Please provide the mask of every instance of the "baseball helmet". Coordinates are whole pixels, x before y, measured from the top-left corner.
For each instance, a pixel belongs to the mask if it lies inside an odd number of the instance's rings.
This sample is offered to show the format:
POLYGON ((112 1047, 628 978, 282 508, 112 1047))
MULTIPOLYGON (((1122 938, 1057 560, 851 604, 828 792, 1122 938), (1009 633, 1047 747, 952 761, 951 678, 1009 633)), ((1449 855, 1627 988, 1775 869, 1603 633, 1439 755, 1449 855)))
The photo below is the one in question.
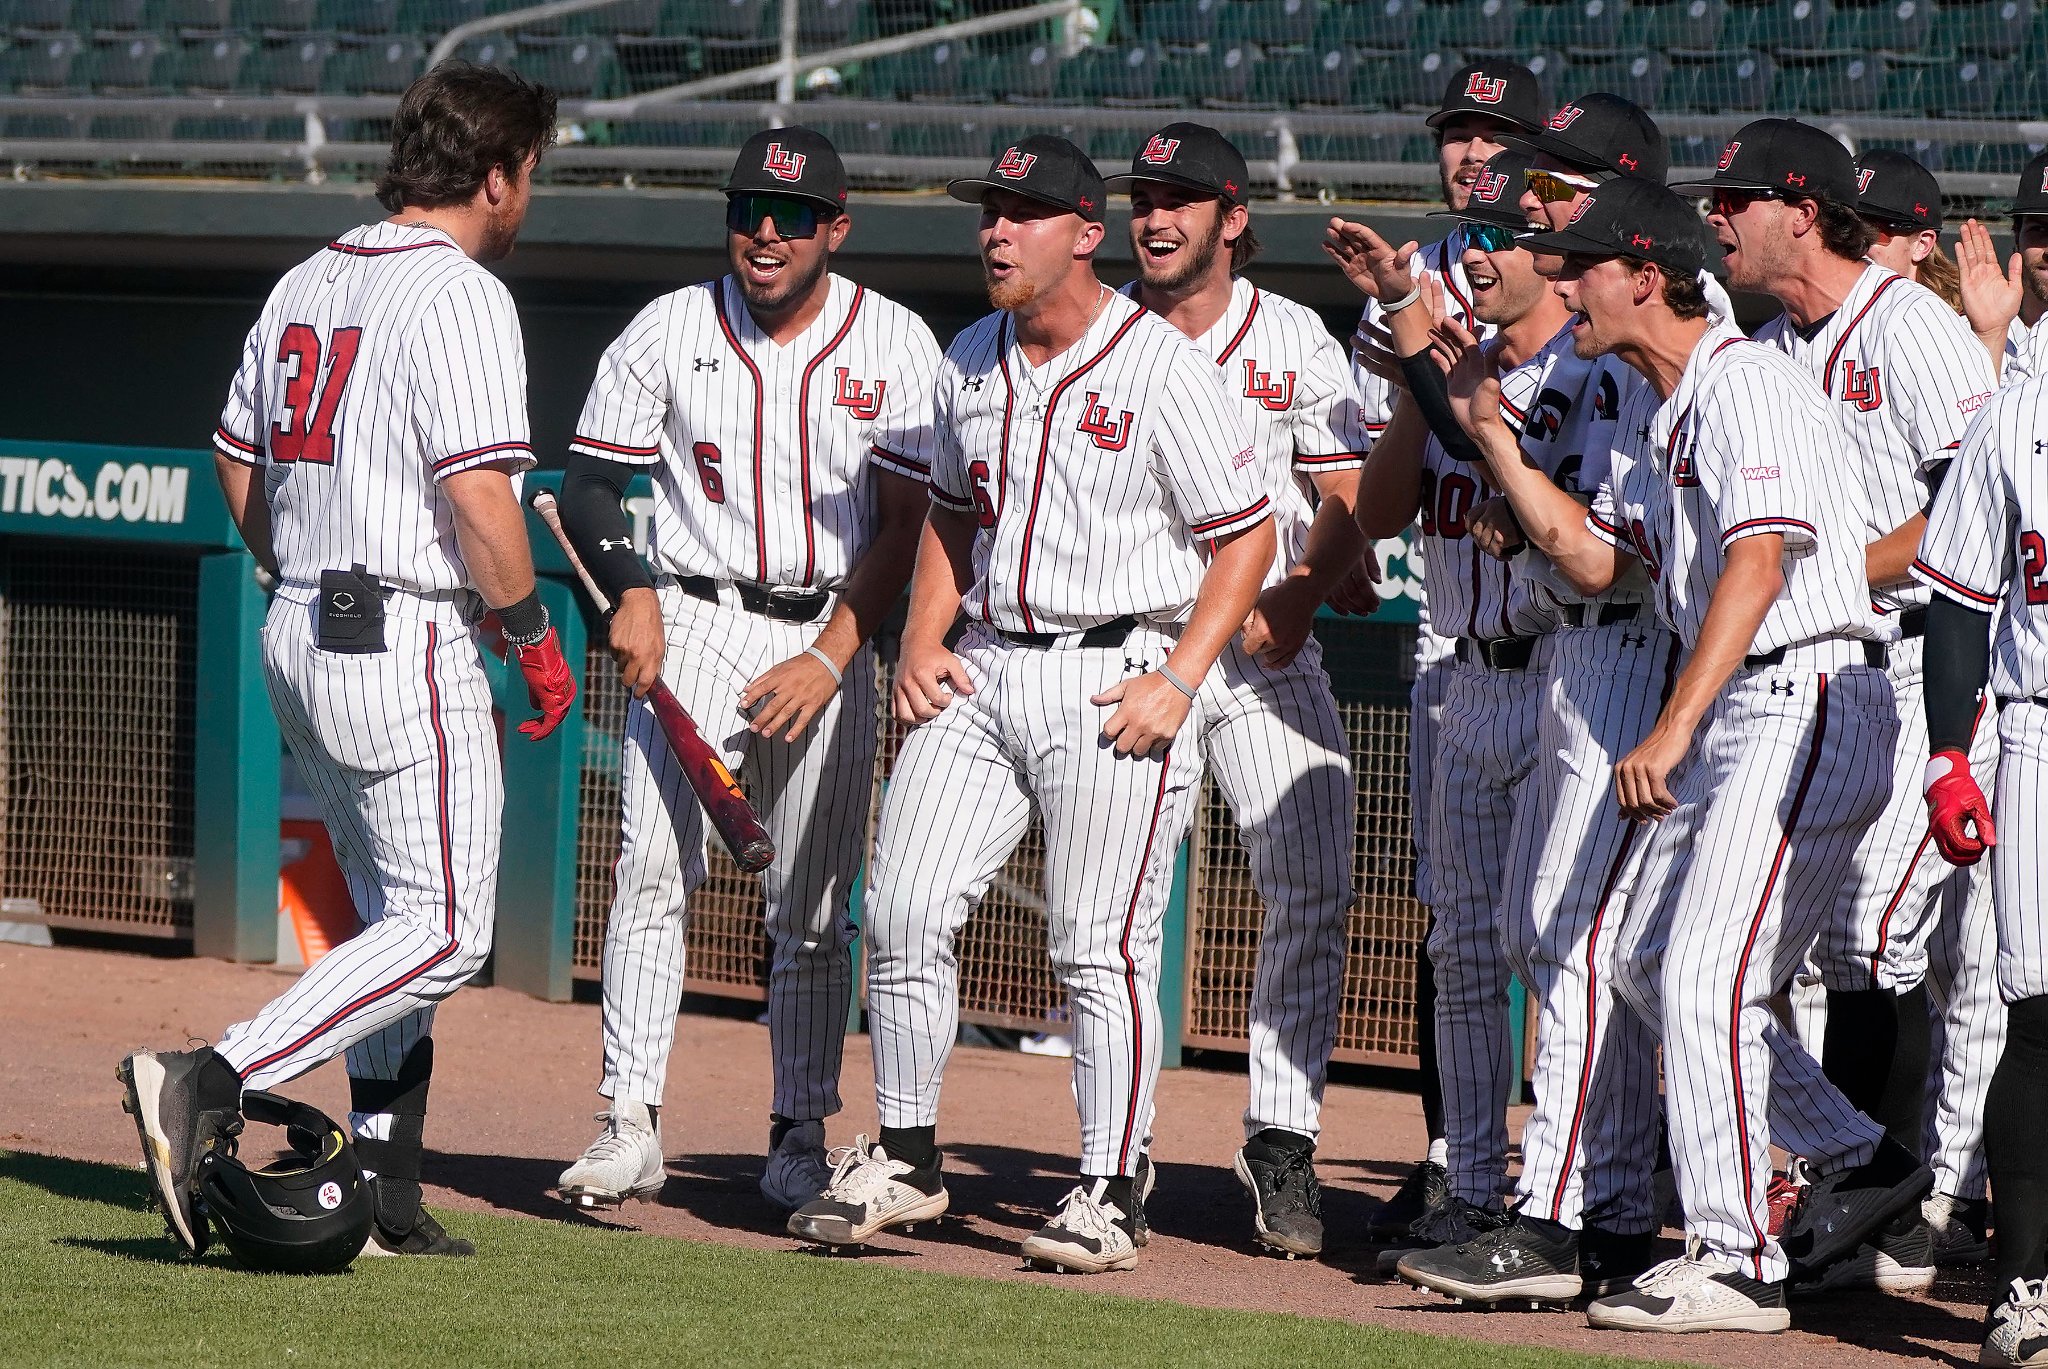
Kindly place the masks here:
POLYGON ((373 1197, 345 1131, 315 1107, 263 1091, 245 1091, 241 1100, 245 1120, 284 1128, 288 1150, 275 1163, 253 1170, 231 1154, 211 1151, 200 1162, 198 1186, 204 1210, 240 1263, 251 1270, 292 1273, 333 1273, 350 1265, 368 1242, 374 1219, 373 1197))

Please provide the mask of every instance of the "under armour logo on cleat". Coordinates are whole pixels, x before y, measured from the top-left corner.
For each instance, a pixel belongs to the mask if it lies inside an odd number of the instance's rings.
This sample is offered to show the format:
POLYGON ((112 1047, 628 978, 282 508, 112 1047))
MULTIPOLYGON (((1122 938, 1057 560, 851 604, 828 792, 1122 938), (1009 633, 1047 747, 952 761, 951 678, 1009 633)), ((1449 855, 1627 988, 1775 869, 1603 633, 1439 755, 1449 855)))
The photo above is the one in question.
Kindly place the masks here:
POLYGON ((630 548, 632 544, 630 538, 614 539, 601 538, 599 545, 601 551, 608 552, 615 549, 625 549, 630 548))
POLYGON ((720 367, 720 358, 694 358, 693 370, 699 372, 707 370, 717 372, 720 367))
POLYGON ((1770 683, 1770 692, 1774 694, 1792 695, 1795 691, 1794 683, 1789 680, 1779 681, 1775 680, 1770 683))
POLYGON ((1505 1275, 1518 1271, 1523 1266, 1524 1258, 1520 1250, 1510 1248, 1497 1251, 1490 1257, 1490 1262, 1498 1272, 1505 1275))

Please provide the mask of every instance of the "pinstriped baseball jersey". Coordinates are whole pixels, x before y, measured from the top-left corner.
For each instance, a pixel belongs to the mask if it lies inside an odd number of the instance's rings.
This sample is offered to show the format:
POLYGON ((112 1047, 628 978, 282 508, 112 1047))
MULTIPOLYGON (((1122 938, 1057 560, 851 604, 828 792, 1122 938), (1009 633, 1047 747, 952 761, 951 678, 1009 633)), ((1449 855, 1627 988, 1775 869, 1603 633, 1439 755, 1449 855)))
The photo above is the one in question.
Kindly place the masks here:
POLYGON ((1268 517, 1272 504, 1245 421, 1213 361, 1172 325, 1116 292, 1105 292, 1101 312, 1075 344, 1034 368, 1016 342, 1008 313, 994 313, 966 329, 947 350, 937 381, 931 487, 934 502, 980 518, 972 554, 975 581, 962 600, 966 613, 999 629, 1025 632, 1077 630, 1125 615, 1179 622, 1191 611, 1205 567, 1197 544, 1253 527, 1268 517))
POLYGON ((213 440, 216 452, 262 470, 281 579, 315 584, 322 570, 360 564, 388 584, 426 591, 461 589, 469 582, 454 532, 452 507, 437 488, 440 479, 491 462, 531 466, 523 337, 507 288, 440 230, 417 224, 376 223, 352 230, 283 276, 252 329, 213 440))
MULTIPOLYGON (((1475 322, 1472 317, 1471 290, 1461 260, 1467 244, 1463 225, 1455 225, 1443 240, 1420 246, 1411 261, 1418 284, 1424 275, 1433 276, 1443 284, 1445 304, 1451 316, 1476 334, 1483 341, 1493 336, 1492 326, 1475 322)), ((1392 384, 1360 367, 1353 366, 1361 402, 1359 412, 1370 436, 1376 438, 1390 422, 1396 398, 1392 384)), ((1381 323, 1384 314, 1379 301, 1369 300, 1362 314, 1360 328, 1381 323)))
MULTIPOLYGON (((1488 639, 1548 633, 1559 622, 1559 600, 1550 590, 1479 550, 1466 522, 1473 507, 1497 494, 1478 467, 1453 459, 1432 433, 1424 442, 1419 535, 1432 627, 1445 635, 1488 639)), ((1549 346, 1502 376, 1503 415, 1519 430, 1526 412, 1509 404, 1508 394, 1534 395, 1550 360, 1549 346)), ((1560 445, 1544 441, 1534 453, 1538 460, 1562 453, 1560 445)))
MULTIPOLYGON (((1783 314, 1758 329, 1756 340, 1781 350, 1803 366, 1837 404, 1837 416, 1861 467, 1877 532, 1889 532, 1925 509, 1932 492, 1928 469, 1953 456, 1961 431, 1993 388, 1983 350, 1960 317, 1934 293, 1871 262, 1835 312, 1810 329, 1800 330, 1783 314)), ((1918 584, 1902 584, 1872 591, 1875 601, 1888 612, 1927 603, 1928 592, 1918 584)))
POLYGON ((1831 405, 1804 370, 1778 350, 1751 341, 1730 323, 1710 327, 1694 350, 1671 396, 1662 402, 1647 384, 1626 399, 1617 422, 1612 474, 1595 495, 1587 526, 1611 544, 1640 558, 1653 584, 1658 614, 1690 650, 1695 645, 1729 547, 1744 537, 1774 532, 1785 537, 1785 586, 1765 616, 1752 646, 1755 653, 1829 637, 1883 638, 1888 628, 1871 610, 1864 572, 1864 548, 1872 535, 1864 486, 1854 475, 1856 461, 1831 405))
POLYGON ((605 352, 578 423, 572 449, 623 463, 656 466, 650 556, 658 568, 677 574, 787 586, 839 588, 873 530, 874 510, 866 473, 869 464, 923 482, 929 468, 931 379, 940 353, 928 326, 901 305, 834 275, 824 308, 801 335, 780 346, 759 330, 731 276, 664 295, 646 307, 605 352))
MULTIPOLYGON (((1311 479, 1317 473, 1360 468, 1372 439, 1365 427, 1348 357, 1317 315, 1303 306, 1237 278, 1226 312, 1195 344, 1214 358, 1231 393, 1242 392, 1273 513, 1279 549, 1265 584, 1276 584, 1303 555, 1314 514, 1311 479)), ((1135 282, 1122 291, 1135 299, 1135 282)))
POLYGON ((2048 694, 2048 378, 2036 378, 2001 390, 1967 428, 1959 453, 1936 499, 1911 573, 1939 594, 1979 611, 1994 612, 2002 605, 1992 651, 1992 690, 2003 699, 2048 694))

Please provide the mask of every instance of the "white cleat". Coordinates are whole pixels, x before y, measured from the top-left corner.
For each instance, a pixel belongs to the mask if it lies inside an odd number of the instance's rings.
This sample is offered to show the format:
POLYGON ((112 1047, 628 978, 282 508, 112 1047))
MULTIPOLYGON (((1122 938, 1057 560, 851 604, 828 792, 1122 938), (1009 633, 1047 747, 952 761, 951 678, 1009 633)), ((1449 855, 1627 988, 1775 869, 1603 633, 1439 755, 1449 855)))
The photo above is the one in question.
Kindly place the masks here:
POLYGON ((582 1209, 617 1208, 630 1199, 653 1200, 665 1186, 666 1176, 658 1125, 647 1105, 629 1100, 617 1100, 609 1111, 597 1113, 597 1120, 608 1123, 605 1131, 560 1177, 556 1188, 563 1201, 582 1209))
POLYGON ((889 1157, 884 1149, 861 1134, 852 1146, 837 1148, 828 1157, 834 1167, 828 1182, 816 1198, 801 1206, 789 1218, 786 1229, 794 1236, 829 1246, 860 1245, 885 1228, 909 1230, 917 1223, 945 1214, 950 1203, 937 1161, 925 1171, 889 1157))
POLYGON ((1790 1327, 1783 1283, 1764 1283, 1725 1267, 1726 1262, 1706 1254, 1695 1244, 1686 1256, 1657 1264, 1637 1279, 1629 1290, 1593 1301, 1586 1312, 1589 1325, 1603 1329, 1672 1333, 1719 1331, 1783 1332, 1790 1327))
POLYGON ((1139 1260, 1128 1214, 1104 1196, 1107 1181, 1099 1179, 1071 1190, 1062 1201, 1061 1209, 1039 1232, 1021 1242, 1021 1250, 1026 1264, 1079 1273, 1099 1273, 1135 1269, 1139 1260))
POLYGON ((760 1181, 761 1192, 767 1201, 785 1212, 793 1212, 818 1198, 833 1177, 824 1144, 825 1134, 823 1121, 807 1120, 792 1124, 768 1157, 766 1169, 760 1181))

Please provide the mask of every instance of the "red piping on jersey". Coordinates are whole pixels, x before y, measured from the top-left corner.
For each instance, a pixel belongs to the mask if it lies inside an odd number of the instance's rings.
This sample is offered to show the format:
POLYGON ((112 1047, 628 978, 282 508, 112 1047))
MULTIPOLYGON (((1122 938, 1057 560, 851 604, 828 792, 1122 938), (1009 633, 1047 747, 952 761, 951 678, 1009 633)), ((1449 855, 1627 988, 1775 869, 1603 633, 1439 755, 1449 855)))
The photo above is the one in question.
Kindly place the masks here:
MULTIPOLYGON (((1439 274, 1439 280, 1444 289, 1457 303, 1468 323, 1472 315, 1472 304, 1458 289, 1453 278, 1453 263, 1446 248, 1444 261, 1439 274)), ((1462 227, 1458 230, 1462 233, 1462 227)))
POLYGON ((1247 334, 1260 308, 1260 292, 1254 286, 1246 316, 1239 328, 1216 359, 1216 363, 1219 369, 1226 365, 1247 334))
POLYGON ((428 248, 455 247, 454 243, 443 238, 415 243, 385 247, 366 247, 343 243, 338 241, 329 243, 326 249, 343 254, 361 256, 380 256, 428 248))
POLYGON ((1054 387, 1046 401, 1030 508, 1027 513, 1016 590, 1016 596, 1025 631, 1037 631, 1036 625, 1028 607, 1026 592, 1035 519, 1041 493, 1050 440, 1050 427, 1061 399, 1068 387, 1106 358, 1145 314, 1143 309, 1135 309, 1099 352, 1060 380, 1054 387))
POLYGON ((300 1050, 356 1012, 394 994, 452 956, 461 948, 457 933, 456 900, 450 815, 450 782, 448 744, 441 720, 441 700, 434 664, 438 640, 437 623, 427 623, 425 677, 429 703, 428 716, 434 740, 436 760, 436 817, 443 883, 445 944, 420 964, 394 980, 359 997, 340 1008, 295 1041, 237 1070, 243 1080, 300 1050))
POLYGON ((574 435, 572 439, 571 446, 586 446, 629 456, 658 456, 661 450, 658 444, 642 448, 610 443, 581 435, 574 435))
POLYGON ((757 560, 757 582, 765 583, 768 575, 765 539, 765 513, 762 480, 763 415, 764 399, 762 379, 758 368, 746 354, 735 334, 725 311, 723 281, 712 283, 710 287, 717 292, 717 313, 725 338, 735 354, 751 375, 754 383, 754 409, 752 470, 756 524, 757 560))
POLYGON ((802 585, 809 587, 815 574, 815 540, 812 510, 808 421, 808 401, 809 385, 814 371, 840 345, 852 328, 865 295, 864 287, 856 286, 846 317, 840 329, 817 355, 805 367, 799 385, 798 431, 800 446, 800 471, 804 532, 806 553, 802 585))
POLYGON ((928 464, 888 450, 877 445, 870 445, 871 453, 889 462, 908 469, 913 469, 928 477, 930 469, 928 464))
POLYGON ((1998 595, 1983 594, 1960 583, 1936 570, 1921 559, 1917 558, 1912 562, 1912 569, 1922 573, 1953 593, 1975 603, 1995 607, 1999 601, 1998 595))
POLYGON ((1361 461, 1367 458, 1367 453, 1346 451, 1333 453, 1313 454, 1296 453, 1292 460, 1296 466, 1329 464, 1347 461, 1361 461))
POLYGON ((1129 1157, 1139 1123, 1139 1089, 1144 1052, 1141 999, 1135 962, 1130 949, 1136 909, 1147 882, 1150 859, 1157 835, 1171 768, 1171 748, 1170 744, 1160 758, 1160 776, 1146 839, 1121 931, 1118 952, 1124 963, 1124 980, 1129 1001, 1132 1031, 1130 1064, 1131 1079, 1126 1116, 1118 1158, 1118 1174, 1124 1173, 1129 1165, 1129 1157))
MULTIPOLYGON (((998 522, 1006 504, 1008 455, 1010 451, 1014 390, 1007 364, 1009 321, 1007 316, 999 323, 996 352, 997 364, 1004 382, 1005 392, 997 473, 995 488, 988 493, 998 522)), ((991 571, 991 582, 984 590, 983 621, 992 625, 993 576, 991 571)), ((968 507, 973 507, 971 490, 968 507)))
POLYGON ((1265 509, 1269 502, 1268 497, 1262 495, 1254 504, 1241 511, 1197 524, 1190 524, 1189 531, 1194 535, 1201 536, 1240 520, 1249 518, 1265 509))
POLYGON ((1879 285, 1870 298, 1851 320, 1829 354, 1823 376, 1823 391, 1829 397, 1834 398, 1834 382, 1833 375, 1836 363, 1844 347, 1862 320, 1890 287, 1905 278, 1895 273, 1879 285))
POLYGON ((1499 406, 1519 424, 1526 424, 1528 414, 1514 405, 1503 395, 1499 401, 1499 406))
POLYGON ((240 451, 253 455, 262 455, 262 449, 254 444, 242 440, 230 432, 222 425, 216 428, 216 439, 240 451))
POLYGON ((1724 547, 1739 533, 1759 527, 1782 527, 1797 528, 1817 539, 1817 531, 1813 525, 1802 520, 1786 517, 1763 517, 1746 520, 1733 525, 1724 531, 1720 540, 1724 547))
POLYGON ((1729 1043, 1737 1142, 1741 1150, 1740 1158, 1745 1212, 1749 1217, 1757 1252, 1751 1257, 1754 1278, 1763 1278, 1762 1254, 1769 1241, 1766 1232, 1754 1222, 1755 1186, 1747 1138, 1747 1121, 1741 1068, 1741 1031, 1744 991, 1751 956, 1813 780, 1825 740, 1827 721, 1827 674, 1817 677, 1815 720, 1809 752, 1784 827, 1737 964, 1731 992, 1731 1017, 1729 1043))
POLYGON ((524 452, 530 455, 532 450, 529 443, 522 441, 509 441, 489 445, 441 458, 432 463, 432 469, 437 473, 456 464, 492 453, 504 451, 515 451, 524 452))
MULTIPOLYGON (((1931 828, 1921 840, 1881 918, 1876 943, 1870 961, 1871 987, 1878 988, 1880 966, 1888 941, 1889 928, 1893 915, 1913 882, 1914 874, 1933 839, 1931 828)), ((1986 701, 1981 695, 1971 728, 1971 741, 1982 720, 1986 701)))

